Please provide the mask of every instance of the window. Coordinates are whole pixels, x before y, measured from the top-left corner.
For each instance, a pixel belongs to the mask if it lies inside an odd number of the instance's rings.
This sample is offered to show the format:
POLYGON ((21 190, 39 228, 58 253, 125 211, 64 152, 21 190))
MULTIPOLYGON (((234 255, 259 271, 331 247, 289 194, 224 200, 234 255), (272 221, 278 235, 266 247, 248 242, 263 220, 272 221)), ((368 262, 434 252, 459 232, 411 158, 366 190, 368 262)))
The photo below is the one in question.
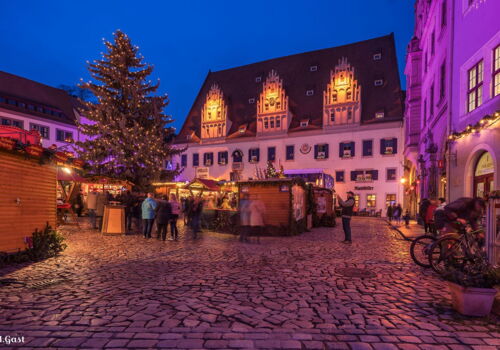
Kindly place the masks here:
POLYGON ((270 119, 270 128, 274 129, 275 126, 274 119, 272 116, 270 119))
POLYGON ((268 118, 265 118, 264 121, 264 129, 268 129, 269 125, 269 123, 268 118))
POLYGON ((192 162, 193 166, 199 166, 199 155, 198 153, 194 153, 193 156, 193 158, 192 162))
POLYGON ((434 114, 434 82, 431 86, 430 91, 430 99, 429 106, 430 110, 429 117, 432 118, 434 114))
POLYGON ((378 119, 384 118, 385 114, 383 111, 380 111, 375 113, 375 118, 378 119))
POLYGON ((475 109, 482 104, 482 95, 483 73, 483 62, 482 60, 473 67, 468 71, 468 90, 467 95, 468 107, 467 111, 470 112, 475 109))
POLYGON ((441 5, 441 26, 442 28, 446 26, 447 22, 447 5, 446 0, 443 0, 442 4, 441 5))
POLYGON ((385 204, 386 208, 396 203, 396 194, 386 194, 386 199, 385 204))
POLYGON ((315 159, 328 159, 329 157, 329 145, 327 144, 319 144, 315 145, 314 153, 315 159))
POLYGON ((204 153, 203 158, 203 162, 204 166, 212 166, 213 164, 213 152, 207 152, 209 153, 204 153))
POLYGON ((17 105, 17 101, 12 99, 7 99, 7 103, 11 105, 17 105))
POLYGON ((377 86, 382 86, 384 82, 384 80, 382 79, 377 79, 374 81, 374 85, 377 86))
POLYGON ((352 108, 348 108, 347 115, 347 119, 350 120, 352 119, 352 108))
POLYGON ((367 194, 366 204, 367 208, 376 208, 376 195, 374 194, 367 194))
POLYGON ((308 120, 305 120, 300 122, 300 127, 301 127, 303 128, 308 126, 308 120))
POLYGON ((381 60, 382 56, 382 55, 381 53, 377 53, 373 55, 373 60, 376 61, 381 60))
POLYGON ((395 181, 396 179, 397 174, 396 172, 396 168, 390 168, 386 169, 386 181, 395 181))
POLYGON ((378 180, 378 170, 374 170, 373 169, 369 170, 359 170, 351 171, 351 181, 360 182, 371 182, 377 180, 378 180))
POLYGON ((286 148, 286 160, 294 160, 294 145, 287 145, 286 148))
POLYGON ((359 194, 354 194, 354 199, 355 203, 354 206, 355 208, 359 208, 360 197, 359 194))
POLYGON ((270 161, 274 162, 276 158, 276 147, 268 147, 267 154, 268 152, 268 161, 270 161))
POLYGON ((246 125, 243 125, 238 128, 239 133, 245 133, 246 131, 246 125))
POLYGON ((9 118, 1 118, 1 125, 7 126, 11 126, 16 127, 22 129, 24 128, 24 123, 23 121, 9 118))
POLYGON ((253 149, 249 149, 249 162, 251 163, 255 163, 259 162, 260 154, 260 150, 257 148, 251 148, 253 149))
POLYGON ((279 116, 277 117, 276 118, 276 128, 278 128, 278 130, 281 126, 280 122, 281 120, 279 116))
POLYGON ((35 130, 39 132, 42 138, 47 139, 49 139, 49 127, 44 126, 32 123, 30 123, 30 130, 35 130))
POLYGON ((60 142, 72 142, 73 138, 73 133, 64 130, 56 129, 56 140, 60 142))
POLYGON ((339 157, 342 158, 349 158, 354 157, 355 153, 355 142, 343 142, 345 143, 340 143, 339 150, 339 157))
POLYGON ((306 92, 306 96, 313 96, 314 94, 314 90, 310 89, 312 90, 307 90, 306 92))
POLYGON ((345 171, 341 170, 342 171, 336 171, 335 174, 335 178, 336 182, 345 182, 345 171))
POLYGON ((313 65, 312 67, 311 65, 309 70, 312 72, 317 71, 318 70, 318 66, 317 65, 313 65))
POLYGON ((187 154, 182 154, 181 157, 181 165, 182 167, 186 167, 187 165, 187 154))
POLYGON ((493 83, 493 96, 496 96, 500 94, 500 45, 494 49, 493 54, 493 75, 492 79, 493 83))
POLYGON ((261 76, 257 76, 255 79, 256 84, 257 83, 260 83, 262 79, 262 77, 261 76))
POLYGON ((440 101, 445 97, 446 75, 446 66, 445 62, 443 62, 440 68, 440 89, 439 93, 440 101))
POLYGON ((335 113, 333 109, 330 114, 330 120, 331 122, 335 122, 335 113))
POLYGON ((6 99, 5 98, 0 96, 0 103, 6 103, 6 99))
POLYGON ((254 104, 255 102, 255 98, 249 98, 248 101, 249 104, 254 104))
POLYGON ((220 165, 224 165, 228 164, 228 152, 226 151, 222 151, 218 152, 218 164, 220 165))
POLYGON ((363 156, 373 156, 373 141, 371 140, 363 140, 363 156))
POLYGON ((383 155, 392 155, 397 153, 397 138, 393 138, 389 139, 381 139, 380 142, 380 153, 383 155))
POLYGON ((235 150, 232 154, 234 164, 235 163, 241 163, 243 160, 243 152, 239 150, 235 150))

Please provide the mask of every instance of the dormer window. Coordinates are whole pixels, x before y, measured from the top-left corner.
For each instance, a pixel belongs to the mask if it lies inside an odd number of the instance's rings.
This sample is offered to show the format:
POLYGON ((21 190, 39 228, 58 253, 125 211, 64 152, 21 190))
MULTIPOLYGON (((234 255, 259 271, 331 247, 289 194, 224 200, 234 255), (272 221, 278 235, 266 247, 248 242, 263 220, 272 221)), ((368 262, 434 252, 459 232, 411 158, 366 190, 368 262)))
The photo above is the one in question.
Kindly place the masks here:
POLYGON ((246 129, 246 125, 243 125, 238 128, 239 133, 245 133, 246 129))
POLYGON ((383 111, 379 111, 381 112, 376 112, 375 114, 375 118, 378 119, 384 118, 385 114, 383 111))
POLYGON ((373 60, 376 61, 381 60, 382 56, 382 54, 380 53, 375 53, 373 56, 373 60))
POLYGON ((313 66, 310 66, 309 70, 311 71, 309 72, 314 72, 318 70, 318 66, 316 65, 312 65, 313 66))
POLYGON ((261 76, 257 76, 256 78, 255 76, 255 81, 256 83, 260 83, 262 81, 262 77, 261 76))
POLYGON ((308 125, 309 120, 302 120, 300 123, 300 127, 303 128, 307 127, 308 125))
POLYGON ((311 89, 306 91, 306 96, 313 96, 314 94, 314 90, 311 89))
POLYGON ((255 102, 255 98, 249 98, 248 101, 249 104, 254 104, 255 102))
POLYGON ((374 85, 377 86, 382 86, 384 84, 384 80, 382 79, 378 79, 374 80, 374 85))

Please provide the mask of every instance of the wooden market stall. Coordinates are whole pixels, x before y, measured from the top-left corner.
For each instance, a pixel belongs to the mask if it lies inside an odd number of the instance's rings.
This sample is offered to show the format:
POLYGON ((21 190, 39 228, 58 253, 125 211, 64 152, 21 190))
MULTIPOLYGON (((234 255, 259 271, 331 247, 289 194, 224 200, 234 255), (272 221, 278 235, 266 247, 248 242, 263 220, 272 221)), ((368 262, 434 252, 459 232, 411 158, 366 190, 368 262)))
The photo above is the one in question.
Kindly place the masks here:
POLYGON ((314 201, 313 222, 313 227, 326 226, 331 227, 337 225, 335 220, 336 216, 333 207, 333 191, 327 188, 317 187, 311 187, 310 189, 312 192, 314 201))
POLYGON ((265 227, 265 233, 275 235, 295 235, 304 232, 306 228, 306 186, 304 180, 300 178, 272 178, 274 179, 243 181, 245 182, 238 182, 240 200, 243 195, 248 194, 251 200, 261 200, 264 204, 266 209, 264 217, 265 227))

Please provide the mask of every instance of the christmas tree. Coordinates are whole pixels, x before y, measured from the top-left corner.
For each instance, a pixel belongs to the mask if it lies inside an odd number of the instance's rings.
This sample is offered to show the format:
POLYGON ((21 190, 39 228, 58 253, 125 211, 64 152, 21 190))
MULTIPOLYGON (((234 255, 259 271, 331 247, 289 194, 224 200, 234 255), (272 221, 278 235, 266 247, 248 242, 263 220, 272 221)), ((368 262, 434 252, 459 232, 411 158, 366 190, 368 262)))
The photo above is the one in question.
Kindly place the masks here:
POLYGON ((94 102, 85 102, 81 112, 88 122, 79 122, 79 130, 88 137, 86 141, 78 143, 81 157, 89 163, 91 173, 131 181, 140 190, 147 190, 152 182, 161 178, 171 178, 177 174, 179 169, 165 171, 164 162, 182 151, 174 149, 170 144, 174 129, 166 126, 174 121, 162 112, 168 103, 168 96, 153 96, 159 85, 147 80, 154 67, 144 63, 137 46, 133 46, 128 36, 119 30, 114 35, 114 42, 104 41, 107 50, 100 59, 88 64, 91 75, 96 82, 86 82, 81 84, 82 88, 91 91, 95 97, 94 102))
POLYGON ((278 177, 278 173, 276 170, 272 161, 268 161, 266 170, 265 171, 265 177, 268 178, 276 178, 278 177))

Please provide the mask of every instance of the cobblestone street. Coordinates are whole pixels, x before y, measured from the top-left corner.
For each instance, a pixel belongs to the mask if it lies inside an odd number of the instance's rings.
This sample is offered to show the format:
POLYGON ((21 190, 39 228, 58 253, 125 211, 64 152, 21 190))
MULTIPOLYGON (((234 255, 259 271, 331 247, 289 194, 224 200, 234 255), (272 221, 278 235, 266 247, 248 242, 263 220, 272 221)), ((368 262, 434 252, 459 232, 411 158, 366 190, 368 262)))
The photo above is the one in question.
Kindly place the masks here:
POLYGON ((500 330, 496 318, 465 318, 452 311, 446 285, 430 271, 423 270, 412 263, 408 250, 410 244, 388 228, 384 220, 356 217, 353 222, 353 245, 343 245, 341 229, 317 229, 296 237, 266 237, 258 244, 241 244, 232 236, 205 232, 200 240, 193 242, 188 240, 160 242, 155 239, 145 241, 141 236, 103 236, 95 232, 70 230, 66 232, 68 248, 60 257, 26 266, 13 266, 0 270, 1 278, 14 278, 26 285, 13 284, 0 287, 0 335, 24 335, 24 348, 150 348, 217 349, 234 348, 291 349, 459 349, 493 350, 500 348, 500 330), (374 274, 365 278, 344 276, 346 266, 365 269, 374 274), (45 280, 53 284, 36 284, 45 280))

